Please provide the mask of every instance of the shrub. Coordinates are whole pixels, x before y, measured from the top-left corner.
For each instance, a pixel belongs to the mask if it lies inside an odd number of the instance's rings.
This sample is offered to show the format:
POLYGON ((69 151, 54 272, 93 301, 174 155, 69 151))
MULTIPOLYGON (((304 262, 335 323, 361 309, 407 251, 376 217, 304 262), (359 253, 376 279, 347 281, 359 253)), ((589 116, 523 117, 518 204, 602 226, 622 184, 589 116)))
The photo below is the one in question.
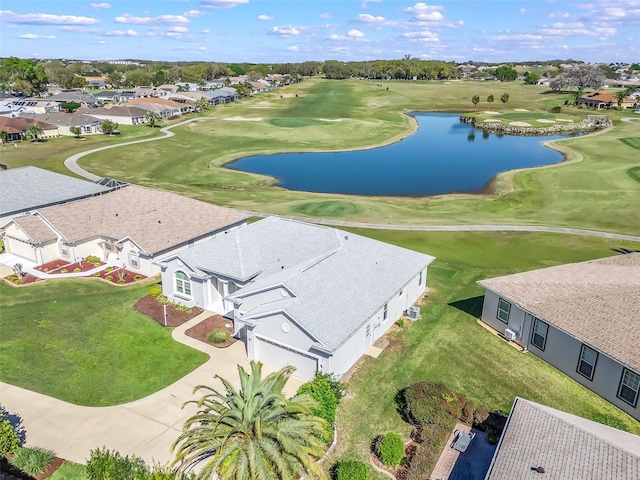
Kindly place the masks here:
POLYGON ((297 393, 310 395, 318 403, 318 407, 312 411, 313 415, 322 418, 327 422, 323 439, 326 443, 330 443, 333 439, 333 429, 335 422, 335 418, 338 401, 330 383, 326 376, 320 376, 316 375, 313 380, 300 386, 297 393))
POLYGON ((21 447, 16 452, 10 463, 15 467, 32 476, 38 475, 46 471, 53 460, 54 456, 54 451, 38 447, 21 447))
POLYGON ((20 438, 18 434, 11 423, 8 419, 0 419, 0 458, 4 457, 8 454, 15 453, 20 446, 20 438))
POLYGON ((85 258, 85 261, 91 263, 95 264, 98 263, 98 265, 101 263, 99 258, 97 256, 93 255, 90 255, 85 258))
POLYGON ((125 284, 126 282, 126 280, 124 279, 118 279, 117 282, 119 284, 125 284))
POLYGON ((338 402, 342 399, 345 394, 345 384, 336 379, 336 378, 333 374, 316 371, 314 377, 314 381, 317 379, 322 379, 326 380, 329 384, 338 402))
POLYGON ((479 405, 476 409, 473 416, 473 425, 478 426, 486 421, 490 413, 490 409, 483 405, 479 405))
POLYGON ((150 472, 148 467, 141 458, 134 456, 123 456, 118 452, 114 450, 109 451, 105 446, 100 449, 91 450, 90 457, 85 466, 85 473, 88 480, 146 480, 149 476, 150 472))
POLYGON ((60 270, 60 273, 63 274, 68 273, 68 269, 66 268, 64 268, 60 270))
POLYGON ((101 266, 101 262, 93 262, 93 266, 95 267, 99 267, 101 266))
POLYGON ((142 279, 142 276, 140 275, 135 275, 134 278, 135 281, 138 281, 142 279))
POLYGON ((72 270, 76 273, 78 273, 82 271, 81 268, 77 267, 72 270))
POLYGON ((93 275, 96 277, 99 277, 100 276, 100 272, 95 272, 93 275))
POLYGON ((443 383, 436 383, 418 382, 406 388, 404 392, 406 413, 407 417, 412 420, 421 425, 433 424, 440 425, 451 430, 462 414, 462 407, 466 399, 449 389, 443 383))
POLYGON ((380 439, 376 446, 376 453, 380 460, 387 466, 393 468, 398 466, 403 457, 404 447, 401 436, 394 432, 389 432, 380 439))
POLYGON ((435 466, 440 453, 440 449, 434 449, 426 445, 422 445, 418 444, 416 449, 409 462, 407 470, 406 480, 425 480, 425 472, 431 472, 435 466))
POLYGON ((217 344, 222 344, 228 342, 230 338, 230 332, 225 328, 216 328, 209 334, 208 339, 210 343, 217 344))
POLYGON ((396 323, 397 323, 398 326, 402 328, 405 324, 405 319, 403 318, 399 318, 396 323))
POLYGON ((475 402, 471 400, 467 400, 462 409, 462 412, 460 418, 461 421, 468 424, 472 424, 474 420, 474 414, 476 407, 475 402))
POLYGON ((106 275, 105 278, 107 281, 111 281, 113 280, 113 276, 111 275, 106 275))
POLYGON ((110 272, 114 270, 116 268, 113 266, 109 266, 105 268, 106 273, 107 272, 110 272))
POLYGON ((161 294, 162 290, 163 289, 159 286, 152 286, 149 291, 149 295, 152 297, 157 297, 161 294))
POLYGON ((336 480, 369 480, 369 471, 368 467, 365 463, 357 461, 341 461, 336 465, 335 472, 335 476, 336 480))
POLYGON ((551 114, 552 113, 561 113, 562 109, 561 106, 555 106, 550 109, 551 114))

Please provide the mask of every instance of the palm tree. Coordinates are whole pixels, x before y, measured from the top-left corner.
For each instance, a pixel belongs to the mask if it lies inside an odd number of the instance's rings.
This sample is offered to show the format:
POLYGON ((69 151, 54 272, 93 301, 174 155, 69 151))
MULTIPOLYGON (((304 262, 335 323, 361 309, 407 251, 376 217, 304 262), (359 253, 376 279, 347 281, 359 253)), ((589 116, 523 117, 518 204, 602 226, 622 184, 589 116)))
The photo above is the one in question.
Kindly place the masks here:
POLYGON ((37 142, 39 141, 39 137, 43 135, 44 133, 42 126, 38 123, 32 123, 27 126, 26 133, 27 138, 32 138, 37 142))
POLYGON ((161 118, 159 114, 153 111, 148 111, 145 115, 145 119, 151 128, 155 127, 157 122, 161 120, 161 118))
POLYGON ((198 465, 197 479, 270 480, 275 479, 292 480, 301 475, 308 479, 325 478, 323 470, 313 459, 323 454, 323 437, 326 421, 312 415, 312 409, 318 406, 309 395, 298 395, 288 400, 282 390, 295 368, 288 366, 263 378, 261 374, 262 363, 251 361, 251 372, 247 373, 242 367, 238 366, 241 387, 238 391, 227 381, 216 375, 225 388, 221 391, 202 385, 195 388, 194 392, 205 389, 206 393, 203 397, 186 403, 195 403, 199 409, 197 413, 186 421, 182 433, 172 447, 177 454, 172 466, 176 471, 178 480, 185 478, 198 465))
POLYGON ((480 100, 480 99, 479 95, 474 95, 472 98, 472 102, 476 107, 480 100))
POLYGON ((207 97, 203 97, 201 98, 195 102, 196 107, 199 111, 203 111, 204 110, 209 106, 209 102, 207 97))

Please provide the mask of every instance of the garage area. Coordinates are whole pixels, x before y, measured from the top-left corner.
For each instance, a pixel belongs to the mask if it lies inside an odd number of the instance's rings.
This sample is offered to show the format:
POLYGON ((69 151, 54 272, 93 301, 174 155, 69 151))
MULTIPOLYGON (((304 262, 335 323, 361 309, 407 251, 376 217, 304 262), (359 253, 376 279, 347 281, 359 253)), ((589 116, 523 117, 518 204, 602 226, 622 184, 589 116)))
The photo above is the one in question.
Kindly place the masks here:
POLYGON ((255 334, 255 360, 262 362, 264 364, 276 369, 280 369, 286 365, 291 365, 297 368, 294 373, 294 376, 307 380, 312 379, 317 369, 317 358, 287 347, 255 334))

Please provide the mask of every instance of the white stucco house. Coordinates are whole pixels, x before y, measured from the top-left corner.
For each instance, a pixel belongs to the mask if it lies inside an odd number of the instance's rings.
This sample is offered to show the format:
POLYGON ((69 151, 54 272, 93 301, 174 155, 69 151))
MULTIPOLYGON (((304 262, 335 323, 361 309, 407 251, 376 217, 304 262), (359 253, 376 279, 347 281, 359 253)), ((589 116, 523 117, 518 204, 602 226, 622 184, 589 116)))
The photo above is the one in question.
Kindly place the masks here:
POLYGON ((160 267, 154 262, 181 250, 237 228, 246 222, 246 215, 237 211, 195 200, 172 193, 139 186, 130 185, 96 196, 40 209, 32 213, 13 217, 0 227, 4 232, 6 251, 36 264, 42 264, 59 259, 68 260, 72 263, 92 255, 145 276, 152 276, 160 273, 160 267))
POLYGON ((640 393, 640 253, 629 253, 590 261, 552 267, 479 281, 486 290, 481 320, 501 333, 506 337, 547 362, 635 418, 640 421, 639 405, 640 393))
POLYGON ((166 258, 161 262, 163 291, 171 299, 192 306, 197 306, 220 313, 234 322, 234 336, 245 342, 248 359, 259 361, 274 368, 290 365, 296 366, 295 376, 309 380, 317 370, 342 376, 394 323, 425 292, 428 266, 434 257, 335 229, 276 217, 271 217, 240 228, 166 258))

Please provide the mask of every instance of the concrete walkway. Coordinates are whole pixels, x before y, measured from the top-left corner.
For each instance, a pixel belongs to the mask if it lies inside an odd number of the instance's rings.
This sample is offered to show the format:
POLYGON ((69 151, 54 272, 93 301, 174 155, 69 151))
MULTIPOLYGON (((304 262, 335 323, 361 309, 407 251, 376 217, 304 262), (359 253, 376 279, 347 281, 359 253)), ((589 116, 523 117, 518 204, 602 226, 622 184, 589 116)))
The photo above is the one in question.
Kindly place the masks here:
MULTIPOLYGON (((244 344, 239 341, 226 348, 215 348, 185 335, 184 331, 213 314, 206 311, 179 327, 175 328, 172 334, 174 339, 208 354, 209 360, 191 373, 165 388, 144 398, 125 404, 108 407, 89 407, 79 406, 8 384, 0 383, 0 402, 10 414, 17 414, 22 418, 28 444, 54 449, 57 455, 73 462, 85 463, 91 449, 102 446, 119 451, 123 455, 135 454, 151 464, 153 460, 165 463, 172 459, 171 445, 180 434, 184 421, 196 411, 192 405, 182 409, 184 402, 195 398, 192 391, 197 385, 222 386, 212 378, 216 373, 238 387, 237 364, 249 369, 244 344)), ((293 395, 303 382, 293 377, 284 389, 288 395, 293 395)), ((274 370, 264 367, 262 372, 269 373, 274 370)))

